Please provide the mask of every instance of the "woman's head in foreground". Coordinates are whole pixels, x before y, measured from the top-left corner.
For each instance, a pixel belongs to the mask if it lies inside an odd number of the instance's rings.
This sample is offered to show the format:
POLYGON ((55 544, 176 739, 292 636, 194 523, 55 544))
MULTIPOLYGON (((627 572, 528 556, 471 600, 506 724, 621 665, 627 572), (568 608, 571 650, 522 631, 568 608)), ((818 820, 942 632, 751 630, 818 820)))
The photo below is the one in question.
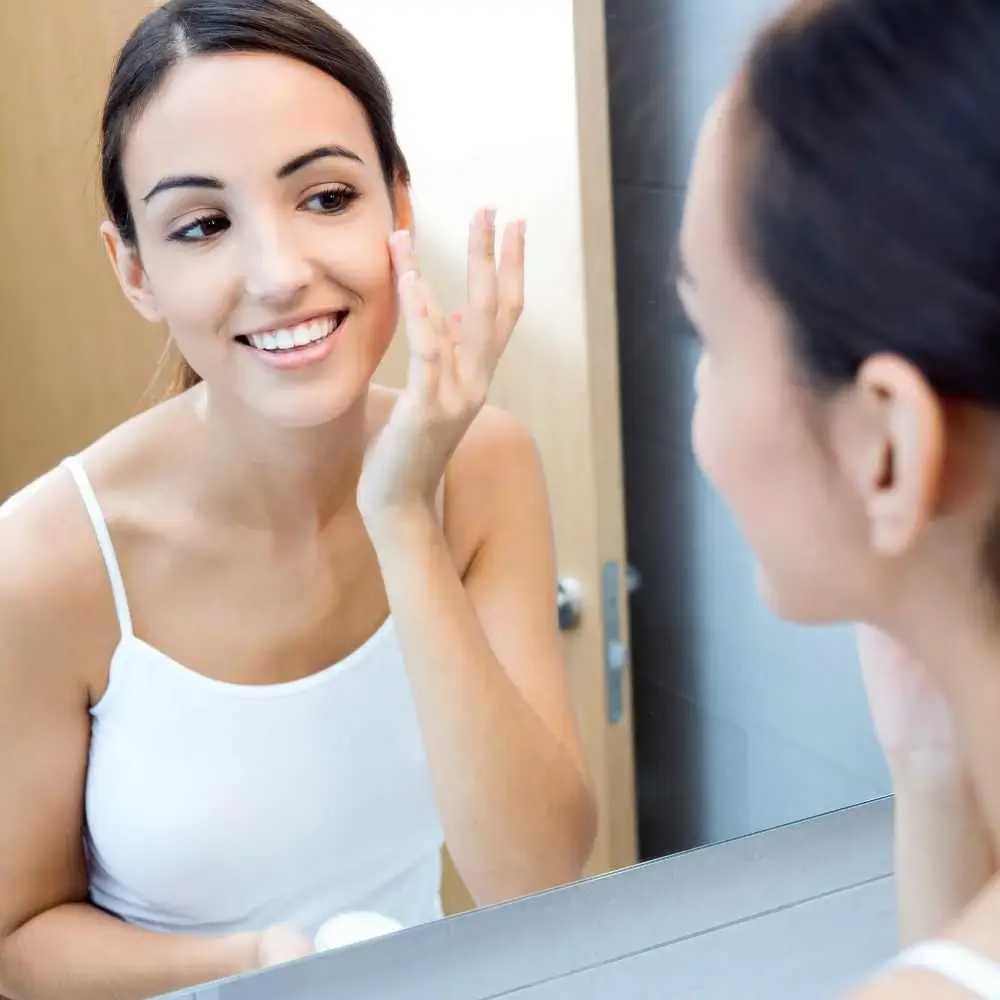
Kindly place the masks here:
POLYGON ((145 17, 123 48, 113 74, 103 118, 102 180, 110 218, 103 231, 120 281, 129 299, 146 318, 165 323, 185 360, 181 380, 187 387, 204 378, 213 392, 284 426, 310 426, 328 422, 361 396, 391 340, 399 314, 387 240, 395 227, 409 225, 408 170, 394 131, 389 91, 378 68, 357 40, 309 0, 171 0, 145 17), (295 343, 301 350, 280 354, 295 343))
POLYGON ((759 559, 765 593, 779 614, 798 621, 891 620, 935 596, 1000 597, 1000 58, 1000 4, 992 0, 801 0, 758 38, 737 81, 706 119, 695 162, 681 236, 680 294, 702 342, 693 443, 703 469, 728 502, 759 559))

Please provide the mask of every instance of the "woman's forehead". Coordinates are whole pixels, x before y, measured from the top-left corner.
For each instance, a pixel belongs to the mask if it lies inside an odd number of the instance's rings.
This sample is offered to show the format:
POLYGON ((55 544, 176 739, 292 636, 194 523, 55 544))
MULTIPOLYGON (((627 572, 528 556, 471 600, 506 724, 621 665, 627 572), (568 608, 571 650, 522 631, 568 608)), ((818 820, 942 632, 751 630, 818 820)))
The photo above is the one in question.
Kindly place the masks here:
POLYGON ((261 158, 275 159, 275 167, 311 148, 336 143, 356 152, 365 163, 377 158, 365 111, 351 92, 331 76, 306 63, 270 53, 231 53, 197 56, 183 61, 171 70, 160 89, 132 127, 126 152, 132 171, 210 170, 213 162, 226 165, 261 158))

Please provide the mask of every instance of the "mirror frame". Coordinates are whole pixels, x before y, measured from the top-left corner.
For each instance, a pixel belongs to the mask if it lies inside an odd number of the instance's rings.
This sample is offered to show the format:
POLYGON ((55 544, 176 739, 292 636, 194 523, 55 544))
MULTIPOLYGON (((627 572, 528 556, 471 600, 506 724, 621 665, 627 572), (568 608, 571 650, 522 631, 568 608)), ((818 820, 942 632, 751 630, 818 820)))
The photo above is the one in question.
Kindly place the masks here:
MULTIPOLYGON (((553 987, 554 982, 601 972, 601 988, 594 996, 608 995, 608 976, 626 975, 626 966, 640 958, 647 960, 644 982, 661 992, 668 975, 671 996, 703 995, 707 980, 723 975, 732 987, 708 995, 740 995, 798 975, 802 992, 781 990, 782 995, 818 995, 815 959, 826 963, 826 976, 838 990, 853 984, 891 956, 895 948, 892 875, 892 800, 889 796, 782 827, 655 860, 533 896, 447 918, 385 938, 160 998, 164 1000, 324 1000, 335 994, 357 1000, 417 1000, 484 1000, 526 990, 532 997, 582 996, 582 982, 553 987), (696 963, 677 949, 725 933, 712 944, 713 963, 701 947, 696 963), (809 919, 834 899, 839 902, 837 921, 809 919), (732 930, 755 928, 744 947, 733 947, 732 930), (650 975, 648 961, 655 960, 656 976, 650 975), (780 914, 781 927, 766 923, 780 914)), ((637 997, 633 987, 615 994, 637 997)))

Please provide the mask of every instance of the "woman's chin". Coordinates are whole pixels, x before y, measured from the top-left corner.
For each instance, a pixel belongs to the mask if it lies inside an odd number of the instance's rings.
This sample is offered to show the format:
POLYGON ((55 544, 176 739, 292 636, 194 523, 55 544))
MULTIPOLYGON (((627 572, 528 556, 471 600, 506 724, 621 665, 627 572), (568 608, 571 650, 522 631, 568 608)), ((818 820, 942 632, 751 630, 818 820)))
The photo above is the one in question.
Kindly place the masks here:
POLYGON ((364 405, 368 387, 368 381, 350 385, 337 384, 339 380, 320 380, 311 384, 287 387, 279 391, 268 391, 246 401, 247 407, 253 410, 262 423, 288 430, 305 430, 322 428, 336 422, 364 405))

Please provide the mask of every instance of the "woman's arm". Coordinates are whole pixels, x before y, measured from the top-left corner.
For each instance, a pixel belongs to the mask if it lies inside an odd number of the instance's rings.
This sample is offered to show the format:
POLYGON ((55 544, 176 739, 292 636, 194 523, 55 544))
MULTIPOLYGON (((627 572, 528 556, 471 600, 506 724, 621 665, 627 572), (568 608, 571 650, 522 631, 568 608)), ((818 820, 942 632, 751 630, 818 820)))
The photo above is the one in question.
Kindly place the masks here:
POLYGON ((497 257, 495 212, 480 209, 470 225, 466 307, 447 321, 422 280, 408 233, 395 233, 389 245, 398 278, 410 354, 408 379, 388 420, 365 454, 357 501, 379 560, 412 685, 448 847, 471 895, 480 904, 504 900, 574 879, 580 876, 596 836, 596 816, 564 677, 555 603, 556 575, 547 496, 539 460, 530 437, 506 415, 483 408, 491 379, 523 307, 524 224, 506 225, 497 257), (449 483, 449 523, 454 527, 456 505, 475 504, 473 558, 461 579, 434 507, 434 494, 447 468, 449 483))
POLYGON ((82 832, 84 791, 90 734, 86 664, 110 653, 115 637, 101 622, 115 621, 103 572, 83 511, 59 498, 61 487, 55 484, 23 508, 0 520, 0 775, 0 996, 17 1000, 137 1000, 259 967, 259 937, 249 934, 214 940, 141 931, 89 905, 82 832))
POLYGON ((8 1000, 140 1000, 257 969, 257 936, 249 933, 222 938, 212 938, 156 933, 137 929, 84 903, 67 903, 48 909, 2 939, 0 946, 0 989, 8 1000))
POLYGON ((533 892, 579 878, 595 839, 596 815, 565 679, 555 600, 556 575, 546 487, 537 453, 528 434, 501 411, 484 409, 463 440, 449 468, 449 522, 471 513, 484 529, 464 580, 460 579, 437 518, 425 505, 377 522, 372 534, 411 680, 449 850, 470 893, 480 906, 533 892))

